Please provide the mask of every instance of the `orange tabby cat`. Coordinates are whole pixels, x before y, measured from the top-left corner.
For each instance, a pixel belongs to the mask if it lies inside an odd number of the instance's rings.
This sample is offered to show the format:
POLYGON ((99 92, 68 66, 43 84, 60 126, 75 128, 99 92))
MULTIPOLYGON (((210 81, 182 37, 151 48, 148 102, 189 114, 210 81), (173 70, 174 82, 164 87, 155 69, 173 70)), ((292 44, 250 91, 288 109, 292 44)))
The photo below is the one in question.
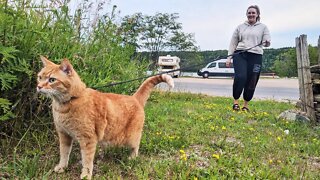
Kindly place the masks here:
POLYGON ((130 147, 132 150, 130 157, 132 158, 137 156, 145 117, 144 111, 144 107, 154 86, 162 82, 166 82, 170 87, 174 86, 173 80, 170 76, 165 74, 151 77, 146 80, 132 96, 123 95, 108 93, 102 93, 86 87, 68 60, 64 59, 60 65, 55 64, 46 58, 41 56, 44 68, 38 74, 38 80, 37 91, 44 94, 52 99, 52 107, 54 123, 59 136, 60 148, 60 162, 54 169, 55 172, 61 173, 67 167, 73 140, 78 141, 81 149, 82 167, 81 178, 91 179, 93 167, 93 161, 96 148, 98 142, 105 144, 130 147))

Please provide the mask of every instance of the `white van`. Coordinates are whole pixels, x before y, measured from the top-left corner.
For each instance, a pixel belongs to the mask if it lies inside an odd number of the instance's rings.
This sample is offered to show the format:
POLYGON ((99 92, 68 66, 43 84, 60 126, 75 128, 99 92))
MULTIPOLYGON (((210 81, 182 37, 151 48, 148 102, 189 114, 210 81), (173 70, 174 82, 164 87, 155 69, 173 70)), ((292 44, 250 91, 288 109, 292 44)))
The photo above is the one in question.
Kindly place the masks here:
POLYGON ((176 69, 180 69, 179 62, 180 64, 180 58, 176 56, 172 56, 169 55, 165 56, 159 56, 157 66, 158 64, 158 71, 159 73, 166 72, 174 70, 177 70, 173 72, 167 73, 173 77, 177 77, 176 78, 180 76, 180 71, 178 70, 176 69))
POLYGON ((230 64, 230 67, 227 67, 226 64, 227 59, 219 59, 221 60, 214 61, 209 63, 203 68, 199 70, 198 71, 197 73, 198 75, 204 77, 202 78, 207 78, 210 76, 234 76, 234 72, 233 63, 230 64))

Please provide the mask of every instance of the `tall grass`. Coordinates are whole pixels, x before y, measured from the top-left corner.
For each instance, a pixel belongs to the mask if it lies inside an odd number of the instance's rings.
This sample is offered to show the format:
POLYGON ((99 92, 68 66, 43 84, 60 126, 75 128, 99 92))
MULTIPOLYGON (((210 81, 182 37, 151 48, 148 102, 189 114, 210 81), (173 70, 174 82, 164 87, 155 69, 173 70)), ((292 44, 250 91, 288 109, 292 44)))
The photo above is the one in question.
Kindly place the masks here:
MULTIPOLYGON (((142 75, 146 70, 147 64, 139 61, 135 60, 135 50, 132 46, 124 44, 118 34, 120 30, 116 23, 116 11, 103 13, 101 3, 95 16, 90 17, 90 5, 88 1, 84 1, 75 12, 71 12, 66 1, 35 1, 31 0, 27 1, 21 0, 9 1, 1 0, 0 9, 0 92, 0 139, 7 136, 22 137, 25 131, 33 121, 39 122, 40 117, 49 116, 48 100, 38 96, 35 91, 36 83, 36 75, 41 67, 39 55, 44 55, 58 64, 62 58, 68 58, 72 63, 84 82, 90 87, 103 85, 112 82, 132 79, 142 75)), ((129 93, 141 83, 138 81, 132 83, 102 90, 107 91, 123 93, 129 93)))

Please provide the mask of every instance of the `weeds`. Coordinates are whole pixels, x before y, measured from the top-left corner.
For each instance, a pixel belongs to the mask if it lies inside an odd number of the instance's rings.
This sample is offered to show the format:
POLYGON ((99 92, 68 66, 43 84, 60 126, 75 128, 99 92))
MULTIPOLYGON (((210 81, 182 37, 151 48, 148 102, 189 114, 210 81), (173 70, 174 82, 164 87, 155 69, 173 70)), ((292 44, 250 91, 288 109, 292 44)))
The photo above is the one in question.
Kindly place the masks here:
MULTIPOLYGON (((37 74, 42 66, 38 55, 42 55, 47 57, 56 63, 60 63, 61 59, 68 58, 72 63, 76 70, 88 87, 101 86, 112 82, 116 82, 136 78, 141 76, 146 72, 147 62, 137 61, 135 54, 135 49, 132 45, 124 44, 122 40, 117 33, 121 33, 121 29, 116 25, 116 11, 109 13, 103 10, 103 4, 99 4, 95 12, 94 17, 91 16, 90 1, 82 1, 79 8, 73 13, 68 6, 69 1, 21 0, 0 0, 0 117, 0 139, 6 136, 10 136, 21 138, 28 127, 33 122, 39 123, 39 117, 50 115, 49 101, 36 94, 36 80, 37 74), (95 19, 93 24, 91 17, 95 19)), ((138 80, 129 85, 127 84, 107 89, 100 88, 103 90, 108 90, 109 92, 128 93, 137 88, 140 83, 138 80)))

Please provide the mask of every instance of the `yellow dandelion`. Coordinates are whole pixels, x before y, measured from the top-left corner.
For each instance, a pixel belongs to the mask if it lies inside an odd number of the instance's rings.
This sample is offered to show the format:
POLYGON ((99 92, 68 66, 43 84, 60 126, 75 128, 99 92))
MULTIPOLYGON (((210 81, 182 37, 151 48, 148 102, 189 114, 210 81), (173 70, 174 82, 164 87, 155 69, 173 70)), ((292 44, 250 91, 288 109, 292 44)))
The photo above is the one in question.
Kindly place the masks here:
POLYGON ((296 144, 294 143, 293 142, 292 147, 296 147, 296 144))
POLYGON ((250 131, 254 131, 254 128, 250 127, 252 128, 249 128, 250 131))
POLYGON ((218 159, 220 159, 220 155, 218 154, 213 154, 212 157, 218 159))
POLYGON ((215 127, 213 126, 210 127, 211 130, 215 130, 215 127))
POLYGON ((233 121, 236 119, 233 117, 231 117, 230 120, 233 121))
POLYGON ((180 157, 180 159, 182 159, 184 161, 188 160, 187 159, 187 158, 186 154, 182 154, 180 157))
POLYGON ((269 163, 272 164, 273 162, 272 158, 271 160, 270 158, 269 163))
POLYGON ((314 137, 313 141, 317 141, 316 137, 315 139, 314 137))
POLYGON ((281 160, 277 160, 277 163, 281 163, 282 161, 281 160))
POLYGON ((280 141, 281 141, 281 137, 277 137, 277 140, 280 141))
POLYGON ((184 150, 182 149, 179 150, 179 151, 181 155, 180 154, 180 159, 184 160, 185 162, 187 160, 187 156, 184 150))
POLYGON ((226 127, 224 126, 222 126, 222 130, 226 130, 226 127))

